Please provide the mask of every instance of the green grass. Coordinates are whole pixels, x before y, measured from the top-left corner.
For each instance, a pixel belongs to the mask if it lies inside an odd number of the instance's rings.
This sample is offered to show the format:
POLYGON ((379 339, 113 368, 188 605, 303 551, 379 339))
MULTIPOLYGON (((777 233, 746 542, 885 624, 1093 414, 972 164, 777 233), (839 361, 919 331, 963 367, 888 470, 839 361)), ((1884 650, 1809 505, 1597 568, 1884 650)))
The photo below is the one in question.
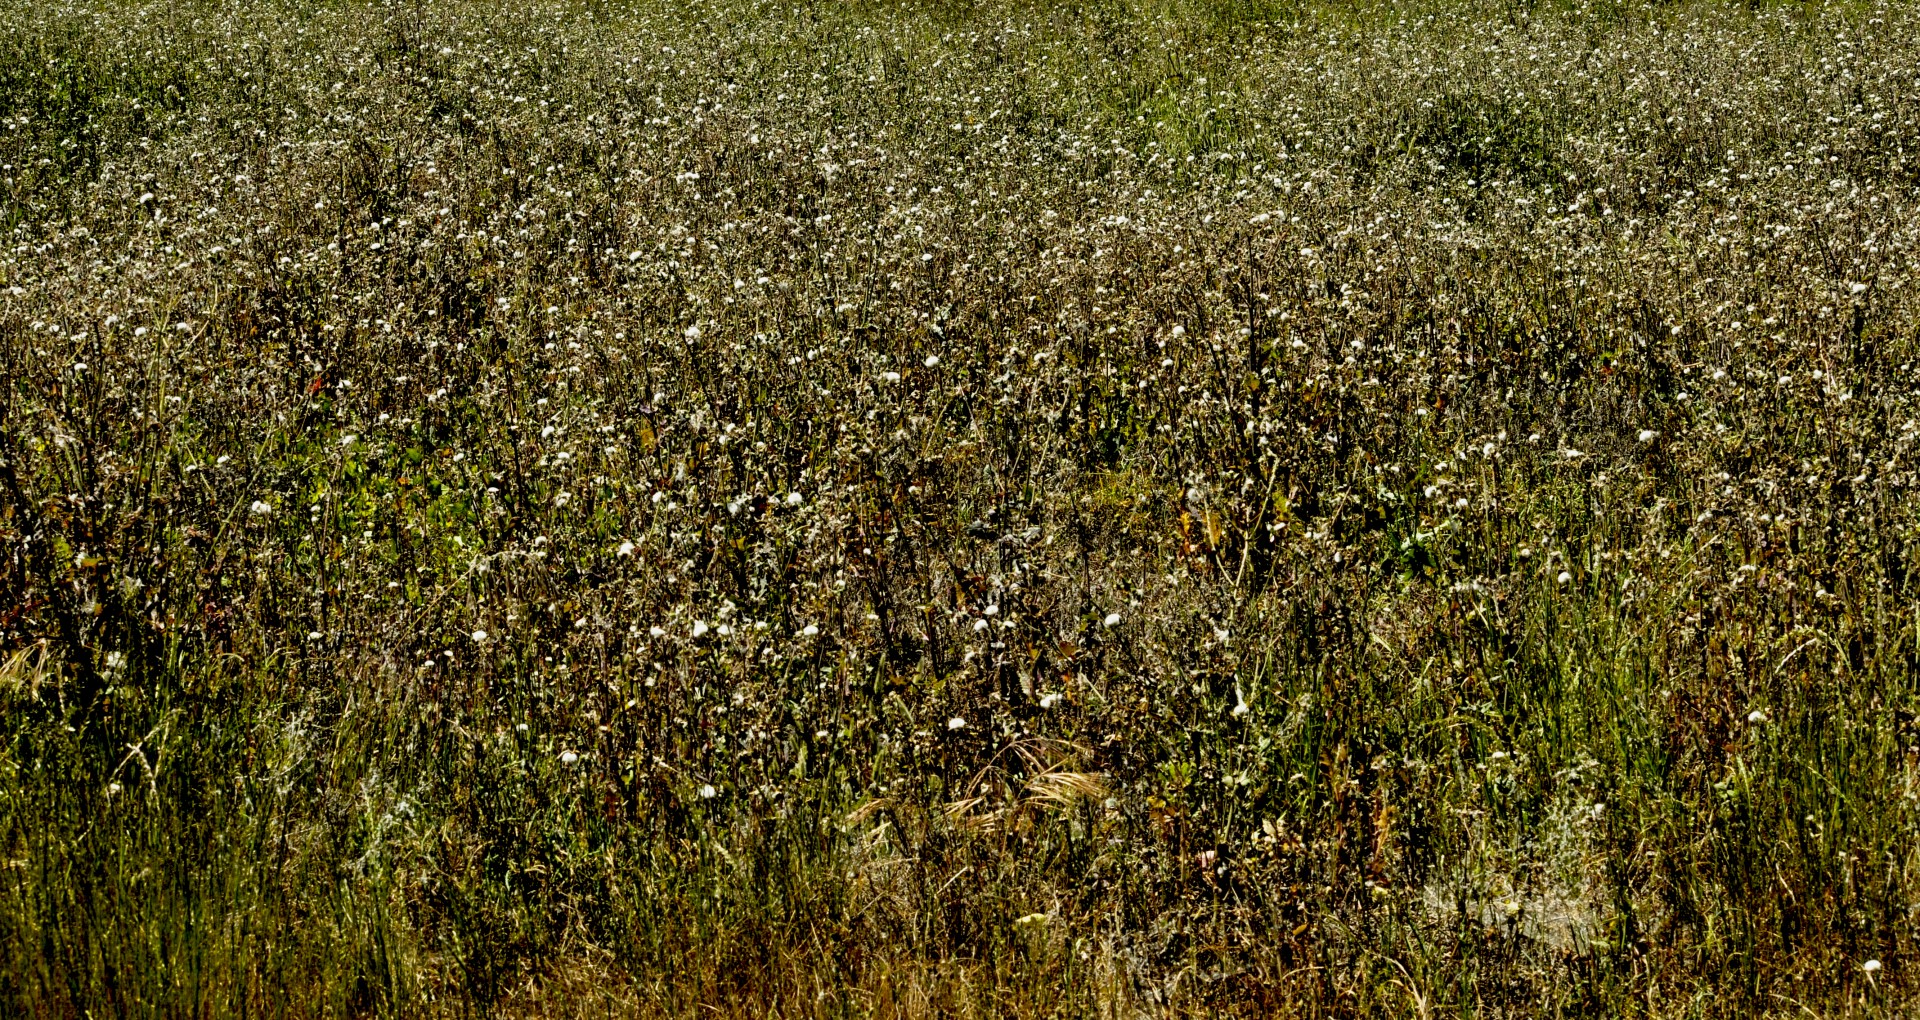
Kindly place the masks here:
POLYGON ((494 5, 448 2, 0 6, 0 1004, 33 1016, 709 1015, 1902 1016, 1912 1000, 1920 762, 1920 510, 1915 503, 1920 23, 1897 4, 1278 4, 1192 0, 494 5))

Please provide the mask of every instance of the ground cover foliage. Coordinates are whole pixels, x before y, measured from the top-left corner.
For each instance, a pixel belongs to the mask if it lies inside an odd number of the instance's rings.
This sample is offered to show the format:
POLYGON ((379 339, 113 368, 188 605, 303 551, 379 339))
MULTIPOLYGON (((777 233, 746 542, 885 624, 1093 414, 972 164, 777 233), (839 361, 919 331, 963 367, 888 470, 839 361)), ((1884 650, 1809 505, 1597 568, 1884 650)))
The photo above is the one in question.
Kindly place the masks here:
POLYGON ((1914 578, 1920 18, 1908 4, 1287 4, 1262 1, 284 3, 4 4, 0 16, 0 946, 5 1011, 45 1016, 685 1015, 1882 1015, 1908 1002, 1920 887, 1920 579, 1914 578))

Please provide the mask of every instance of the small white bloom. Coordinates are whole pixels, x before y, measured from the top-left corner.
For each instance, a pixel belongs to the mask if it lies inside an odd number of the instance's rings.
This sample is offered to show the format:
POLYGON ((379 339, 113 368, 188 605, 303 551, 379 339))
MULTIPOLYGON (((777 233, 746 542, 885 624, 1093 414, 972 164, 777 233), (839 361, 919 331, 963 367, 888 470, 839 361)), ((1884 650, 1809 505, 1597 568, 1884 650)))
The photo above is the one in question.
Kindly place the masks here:
POLYGON ((957 716, 949 719, 947 723, 947 728, 951 731, 958 731, 966 728, 967 722, 962 718, 957 716))
POLYGON ((1572 575, 1566 571, 1562 571, 1558 574, 1557 581, 1560 584, 1566 584, 1572 579, 1572 575))
POLYGON ((527 723, 521 722, 523 723, 516 724, 515 729, 517 732, 524 733, 528 732, 529 727, 527 723))
POLYGON ((653 626, 649 628, 649 636, 656 639, 662 638, 666 635, 666 631, 662 628, 658 626, 653 626))
POLYGON ((830 738, 830 733, 826 730, 822 729, 817 731, 814 735, 815 739, 820 740, 826 740, 830 738))
POLYGON ((979 619, 975 621, 973 629, 977 632, 985 631, 989 627, 989 622, 984 619, 979 619))
POLYGON ((1049 693, 1040 697, 1039 704, 1042 709, 1051 709, 1060 702, 1061 695, 1057 693, 1049 693))
POLYGON ((802 629, 801 634, 808 637, 817 636, 819 632, 817 625, 809 624, 802 629))
POLYGON ((623 541, 617 549, 617 555, 624 557, 629 557, 633 555, 636 547, 632 541, 623 541))
POLYGON ((701 786, 699 792, 702 799, 711 799, 717 796, 718 792, 714 786, 707 784, 701 786))
POLYGON ((999 608, 996 603, 992 605, 988 605, 983 611, 983 615, 989 617, 996 616, 999 612, 999 608))
POLYGON ((1110 628, 1114 627, 1120 624, 1122 618, 1118 612, 1114 612, 1105 617, 1103 623, 1105 627, 1110 628))
POLYGON ((709 629, 708 625, 704 621, 696 620, 692 628, 692 636, 697 639, 708 633, 709 629))
POLYGON ((489 637, 488 632, 483 629, 476 629, 471 636, 472 640, 477 643, 483 643, 487 641, 489 637))
POLYGON ((1861 969, 1865 972, 1870 974, 1879 971, 1882 966, 1881 962, 1877 959, 1869 959, 1861 964, 1861 969))
POLYGON ((930 369, 938 366, 940 359, 937 355, 928 355, 924 361, 924 366, 930 369))
POLYGON ((794 507, 800 506, 804 502, 804 498, 802 494, 796 491, 789 493, 786 499, 787 505, 794 507))
POLYGON ((1644 444, 1652 442, 1658 435, 1656 431, 1649 429, 1644 429, 1639 432, 1638 437, 1639 442, 1644 444))
POLYGON ((891 382, 895 382, 899 381, 901 377, 899 372, 894 371, 887 371, 880 374, 883 381, 891 382))
POLYGON ((270 515, 273 511, 273 507, 264 501, 256 500, 250 505, 250 512, 255 515, 260 516, 270 515))
POLYGON ((697 325, 688 326, 683 335, 688 339, 698 339, 701 335, 701 328, 697 325))
POLYGON ((561 763, 571 765, 578 761, 578 755, 573 751, 569 750, 561 753, 559 757, 561 763))
POLYGON ((1769 721, 1769 717, 1768 713, 1760 709, 1755 709, 1748 714, 1747 721, 1753 724, 1763 724, 1769 721))

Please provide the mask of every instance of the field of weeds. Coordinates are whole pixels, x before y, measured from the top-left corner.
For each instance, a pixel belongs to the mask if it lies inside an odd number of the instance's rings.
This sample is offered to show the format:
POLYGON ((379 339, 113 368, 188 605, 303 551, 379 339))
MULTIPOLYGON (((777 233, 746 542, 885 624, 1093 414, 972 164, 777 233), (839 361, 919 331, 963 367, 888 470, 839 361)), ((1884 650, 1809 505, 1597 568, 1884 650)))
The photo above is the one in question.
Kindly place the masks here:
POLYGON ((1920 979, 1920 11, 1901 3, 1158 0, 473 0, 0 4, 0 1013, 40 1017, 677 1016, 1901 1016, 1920 979))

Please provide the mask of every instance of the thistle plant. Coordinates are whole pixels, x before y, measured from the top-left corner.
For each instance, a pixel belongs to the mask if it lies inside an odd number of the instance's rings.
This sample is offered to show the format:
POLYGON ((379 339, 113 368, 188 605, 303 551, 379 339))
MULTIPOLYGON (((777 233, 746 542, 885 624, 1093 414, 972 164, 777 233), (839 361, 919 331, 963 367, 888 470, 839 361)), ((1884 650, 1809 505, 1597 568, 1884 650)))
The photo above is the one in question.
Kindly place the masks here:
POLYGON ((1915 452, 1920 436, 1920 15, 1898 3, 1136 1, 656 2, 3 3, 0 30, 0 1003, 25 1016, 659 1015, 1898 1015, 1910 997, 1920 843, 1920 594, 1915 452))

